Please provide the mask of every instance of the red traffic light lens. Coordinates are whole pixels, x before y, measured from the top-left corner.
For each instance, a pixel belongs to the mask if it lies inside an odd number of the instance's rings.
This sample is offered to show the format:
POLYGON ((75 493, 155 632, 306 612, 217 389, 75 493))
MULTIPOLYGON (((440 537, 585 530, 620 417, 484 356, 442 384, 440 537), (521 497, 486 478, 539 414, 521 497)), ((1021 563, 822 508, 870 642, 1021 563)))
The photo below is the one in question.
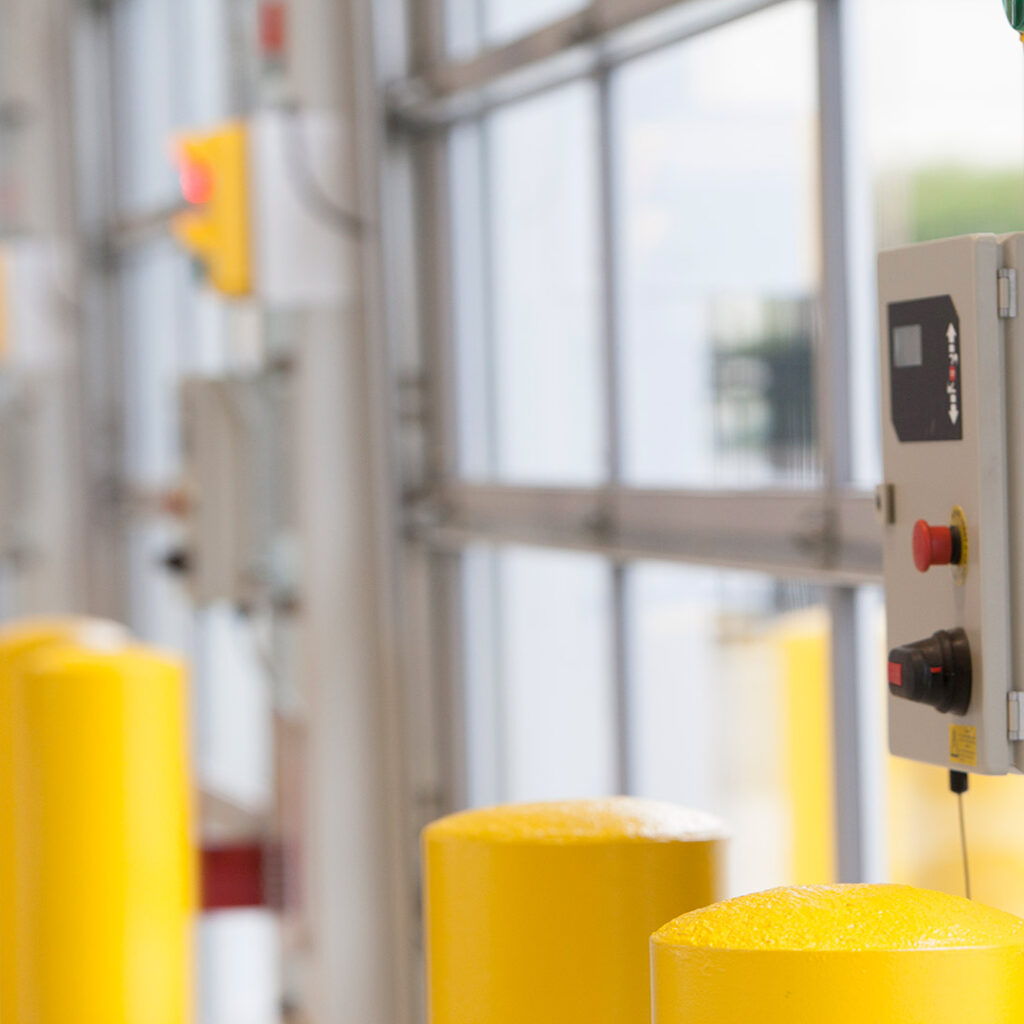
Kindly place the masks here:
POLYGON ((179 158, 179 178, 182 195, 186 202, 192 205, 204 205, 210 202, 213 197, 215 182, 213 172, 206 164, 183 153, 179 158))

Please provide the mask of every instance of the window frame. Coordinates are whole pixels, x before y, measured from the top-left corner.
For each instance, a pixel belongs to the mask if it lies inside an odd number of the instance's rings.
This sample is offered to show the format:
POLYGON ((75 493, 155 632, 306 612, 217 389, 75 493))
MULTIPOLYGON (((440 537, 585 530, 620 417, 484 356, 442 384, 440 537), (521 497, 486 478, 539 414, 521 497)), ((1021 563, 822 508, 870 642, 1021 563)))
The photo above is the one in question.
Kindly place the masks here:
MULTIPOLYGON (((446 57, 444 0, 377 0, 379 9, 400 7, 409 19, 411 44, 401 71, 381 78, 390 150, 403 161, 404 172, 386 182, 381 208, 403 211, 386 225, 386 262, 405 263, 392 277, 392 299, 416 313, 391 326, 392 363, 414 354, 415 377, 422 389, 422 415, 398 427, 399 441, 422 454, 407 482, 402 518, 408 545, 426 557, 432 569, 432 607, 418 610, 432 634, 430 702, 452 736, 466 720, 460 698, 467 671, 459 561, 474 545, 524 544, 601 553, 612 565, 615 686, 620 717, 628 712, 630 691, 626 594, 628 566, 638 559, 690 562, 812 580, 826 589, 833 630, 832 660, 838 881, 880 878, 883 854, 873 814, 868 692, 869 662, 858 644, 857 588, 881 580, 881 541, 872 492, 855 485, 854 393, 854 338, 866 345, 873 334, 872 236, 864 225, 869 183, 856 171, 859 143, 850 109, 854 5, 852 0, 816 0, 822 276, 814 365, 821 483, 817 487, 744 491, 648 490, 623 485, 619 436, 619 315, 613 232, 616 216, 611 88, 612 73, 624 63, 776 5, 785 0, 601 0, 523 37, 457 61, 446 57), (458 456, 453 245, 446 134, 454 125, 478 122, 499 107, 588 76, 597 83, 602 256, 602 353, 605 371, 607 483, 593 488, 474 483, 459 476, 458 456)), ((434 753, 442 761, 443 809, 461 806, 467 798, 463 740, 434 753)), ((464 10, 482 24, 482 0, 459 0, 464 10)), ((489 182, 483 174, 479 200, 486 232, 489 182)), ((619 750, 620 784, 628 790, 628 750, 619 750)), ((408 651, 406 664, 423 664, 422 652, 408 651)), ((627 743, 628 723, 620 723, 620 743, 627 743)))

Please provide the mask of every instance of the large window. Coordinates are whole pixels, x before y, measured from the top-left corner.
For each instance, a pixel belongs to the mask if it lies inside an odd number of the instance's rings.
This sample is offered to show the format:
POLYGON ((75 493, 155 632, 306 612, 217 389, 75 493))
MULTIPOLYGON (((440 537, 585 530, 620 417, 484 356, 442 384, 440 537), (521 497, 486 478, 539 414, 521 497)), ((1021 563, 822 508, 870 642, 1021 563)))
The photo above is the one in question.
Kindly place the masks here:
POLYGON ((464 406, 461 420, 467 473, 504 480, 552 483, 593 483, 604 477, 603 376, 600 291, 601 248, 596 154, 596 95, 589 83, 575 83, 490 114, 479 127, 479 149, 455 142, 452 152, 456 182, 455 203, 460 204, 464 176, 487 184, 487 205, 467 228, 466 245, 484 253, 479 262, 460 252, 465 273, 458 281, 468 303, 482 293, 487 311, 484 323, 465 323, 460 341, 464 406), (485 232, 479 242, 468 232, 485 232), (478 379, 470 379, 471 368, 477 368, 478 379))
POLYGON ((814 398, 815 305, 820 291, 820 234, 814 4, 801 0, 684 42, 624 66, 613 78, 617 216, 614 244, 621 301, 621 347, 623 476, 632 485, 689 487, 812 484, 820 480, 814 398))
POLYGON ((878 731, 862 699, 861 635, 867 617, 857 586, 878 577, 880 557, 870 495, 856 489, 850 402, 857 366, 870 366, 874 338, 851 329, 866 300, 854 292, 852 254, 841 207, 849 159, 846 137, 822 128, 844 108, 839 0, 641 4, 505 5, 444 4, 448 37, 417 71, 419 90, 393 90, 395 122, 413 125, 412 168, 419 181, 418 228, 433 257, 416 264, 428 315, 420 322, 424 379, 434 383, 434 415, 427 420, 425 487, 410 500, 408 522, 443 578, 454 569, 458 585, 433 589, 433 633, 453 640, 434 683, 458 732, 451 804, 632 792, 720 813, 733 827, 729 890, 879 875, 878 731))

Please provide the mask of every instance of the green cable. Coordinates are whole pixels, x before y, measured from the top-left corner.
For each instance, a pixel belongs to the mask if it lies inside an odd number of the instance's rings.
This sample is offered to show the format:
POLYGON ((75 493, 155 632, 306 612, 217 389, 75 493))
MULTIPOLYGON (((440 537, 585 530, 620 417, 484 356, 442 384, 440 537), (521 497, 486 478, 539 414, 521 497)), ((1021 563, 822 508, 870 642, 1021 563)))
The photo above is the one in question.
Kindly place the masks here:
POLYGON ((1003 0, 1003 4, 1007 17, 1014 29, 1020 32, 1024 32, 1024 0, 1003 0))

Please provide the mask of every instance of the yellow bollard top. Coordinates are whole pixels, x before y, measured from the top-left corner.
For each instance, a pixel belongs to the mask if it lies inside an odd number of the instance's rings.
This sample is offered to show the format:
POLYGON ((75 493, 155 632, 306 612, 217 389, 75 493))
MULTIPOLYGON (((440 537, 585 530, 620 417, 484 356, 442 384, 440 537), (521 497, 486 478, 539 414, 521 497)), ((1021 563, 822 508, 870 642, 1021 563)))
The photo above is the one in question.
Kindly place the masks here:
POLYGON ((651 938, 654 946, 735 951, 803 951, 834 952, 907 951, 1005 947, 1024 947, 1024 921, 1011 914, 951 895, 899 885, 836 885, 779 889, 743 896, 683 915, 658 930, 651 938))
POLYGON ((595 844, 613 842, 705 842, 728 838, 722 822, 711 815, 681 808, 669 803, 630 797, 613 797, 601 799, 505 805, 461 812, 436 821, 423 830, 425 840, 463 839, 499 843, 595 844))
POLYGON ((76 643, 90 649, 107 650, 117 650, 130 643, 130 633, 123 625, 107 620, 70 615, 45 618, 31 618, 0 624, 0 660, 12 659, 46 646, 76 643))

